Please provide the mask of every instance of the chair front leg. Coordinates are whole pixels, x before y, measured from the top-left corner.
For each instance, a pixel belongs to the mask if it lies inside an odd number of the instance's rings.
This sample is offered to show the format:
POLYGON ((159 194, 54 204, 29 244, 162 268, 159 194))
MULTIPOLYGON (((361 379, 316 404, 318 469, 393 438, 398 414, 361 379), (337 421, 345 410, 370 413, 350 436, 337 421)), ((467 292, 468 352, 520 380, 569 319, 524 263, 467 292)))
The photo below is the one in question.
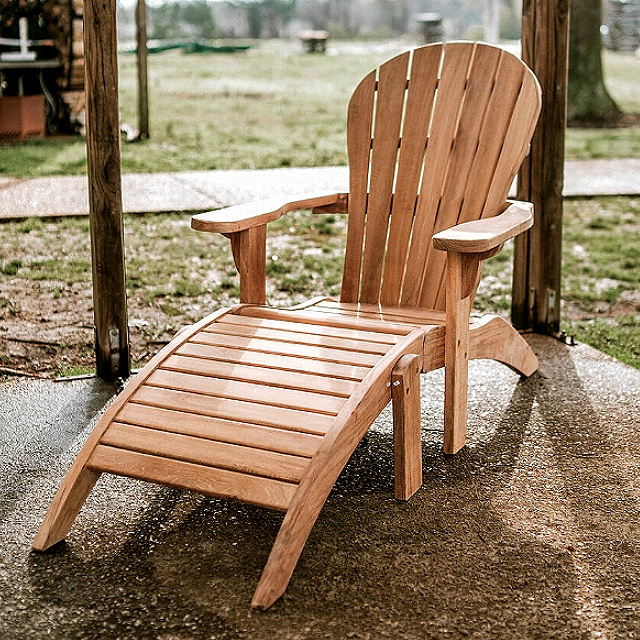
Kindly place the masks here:
POLYGON ((466 441, 467 417, 469 338, 469 327, 472 297, 478 279, 480 262, 477 256, 448 251, 447 257, 445 354, 445 394, 444 417, 444 453, 453 455, 462 448, 466 441))

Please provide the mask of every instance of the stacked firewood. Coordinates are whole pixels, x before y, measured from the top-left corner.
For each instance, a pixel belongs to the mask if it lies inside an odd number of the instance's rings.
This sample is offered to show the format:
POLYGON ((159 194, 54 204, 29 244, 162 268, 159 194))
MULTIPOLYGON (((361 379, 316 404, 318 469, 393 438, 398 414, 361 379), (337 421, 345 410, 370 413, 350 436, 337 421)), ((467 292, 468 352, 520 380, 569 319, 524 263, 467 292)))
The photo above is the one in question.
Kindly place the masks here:
POLYGON ((0 37, 17 39, 19 35, 19 19, 25 17, 28 22, 28 36, 30 40, 38 41, 39 57, 57 57, 62 65, 60 74, 57 81, 60 91, 82 91, 84 83, 84 60, 82 36, 83 30, 82 16, 83 12, 83 0, 0 0, 0 37))

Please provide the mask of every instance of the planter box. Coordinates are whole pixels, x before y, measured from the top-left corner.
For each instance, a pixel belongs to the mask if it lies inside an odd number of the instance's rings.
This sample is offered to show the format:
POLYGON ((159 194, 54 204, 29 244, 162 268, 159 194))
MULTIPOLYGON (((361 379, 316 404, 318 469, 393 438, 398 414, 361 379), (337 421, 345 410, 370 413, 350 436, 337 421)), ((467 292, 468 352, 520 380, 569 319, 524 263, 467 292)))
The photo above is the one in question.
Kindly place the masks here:
POLYGON ((27 96, 0 96, 0 142, 4 141, 19 140, 34 136, 44 136, 46 132, 44 99, 44 95, 31 95, 27 96))

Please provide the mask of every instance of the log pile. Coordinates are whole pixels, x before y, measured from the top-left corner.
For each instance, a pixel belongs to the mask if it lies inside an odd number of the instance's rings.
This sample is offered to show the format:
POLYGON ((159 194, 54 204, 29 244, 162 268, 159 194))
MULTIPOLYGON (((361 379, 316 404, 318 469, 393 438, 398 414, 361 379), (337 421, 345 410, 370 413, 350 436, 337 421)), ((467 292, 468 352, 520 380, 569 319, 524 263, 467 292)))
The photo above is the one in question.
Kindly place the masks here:
POLYGON ((1 0, 0 5, 0 38, 13 39, 18 37, 19 23, 20 18, 28 18, 28 38, 35 43, 30 47, 36 50, 38 59, 47 58, 54 58, 59 61, 60 67, 55 78, 55 97, 59 105, 58 116, 70 120, 72 124, 81 119, 84 108, 84 57, 83 34, 83 0, 1 0))

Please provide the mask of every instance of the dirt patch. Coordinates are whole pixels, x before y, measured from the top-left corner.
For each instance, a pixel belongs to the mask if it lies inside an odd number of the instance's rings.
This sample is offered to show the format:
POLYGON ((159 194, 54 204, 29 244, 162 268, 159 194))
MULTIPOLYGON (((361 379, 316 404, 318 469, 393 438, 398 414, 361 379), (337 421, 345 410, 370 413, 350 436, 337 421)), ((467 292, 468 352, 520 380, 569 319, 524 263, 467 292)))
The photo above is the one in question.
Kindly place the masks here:
MULTIPOLYGON (((29 220, 0 225, 0 376, 27 375, 41 377, 68 376, 92 372, 95 366, 93 310, 88 222, 85 218, 57 220, 29 220)), ((238 302, 238 281, 226 238, 190 231, 188 215, 127 215, 125 230, 130 348, 133 369, 141 367, 166 344, 179 329, 216 310, 238 302)), ((617 199, 567 202, 563 264, 563 322, 582 323, 577 338, 619 358, 624 355, 607 347, 626 341, 634 353, 640 306, 640 294, 637 289, 639 200, 617 199), (592 343, 586 337, 591 319, 616 324, 625 321, 630 325, 628 334, 609 333, 607 326, 595 328, 602 336, 592 343)), ((338 295, 340 286, 345 221, 339 217, 294 214, 270 228, 267 258, 268 302, 280 307, 318 295, 338 295)), ((476 304, 478 310, 509 315, 511 280, 509 247, 487 263, 476 304)))
MULTIPOLYGON (((87 283, 77 283, 70 286, 56 281, 35 282, 19 279, 4 282, 0 295, 0 375, 13 372, 31 376, 46 377, 80 374, 95 367, 92 289, 87 283)), ((142 304, 135 297, 129 300, 131 353, 133 367, 141 366, 169 341, 178 328, 194 320, 188 312, 170 316, 159 309, 142 304)))

